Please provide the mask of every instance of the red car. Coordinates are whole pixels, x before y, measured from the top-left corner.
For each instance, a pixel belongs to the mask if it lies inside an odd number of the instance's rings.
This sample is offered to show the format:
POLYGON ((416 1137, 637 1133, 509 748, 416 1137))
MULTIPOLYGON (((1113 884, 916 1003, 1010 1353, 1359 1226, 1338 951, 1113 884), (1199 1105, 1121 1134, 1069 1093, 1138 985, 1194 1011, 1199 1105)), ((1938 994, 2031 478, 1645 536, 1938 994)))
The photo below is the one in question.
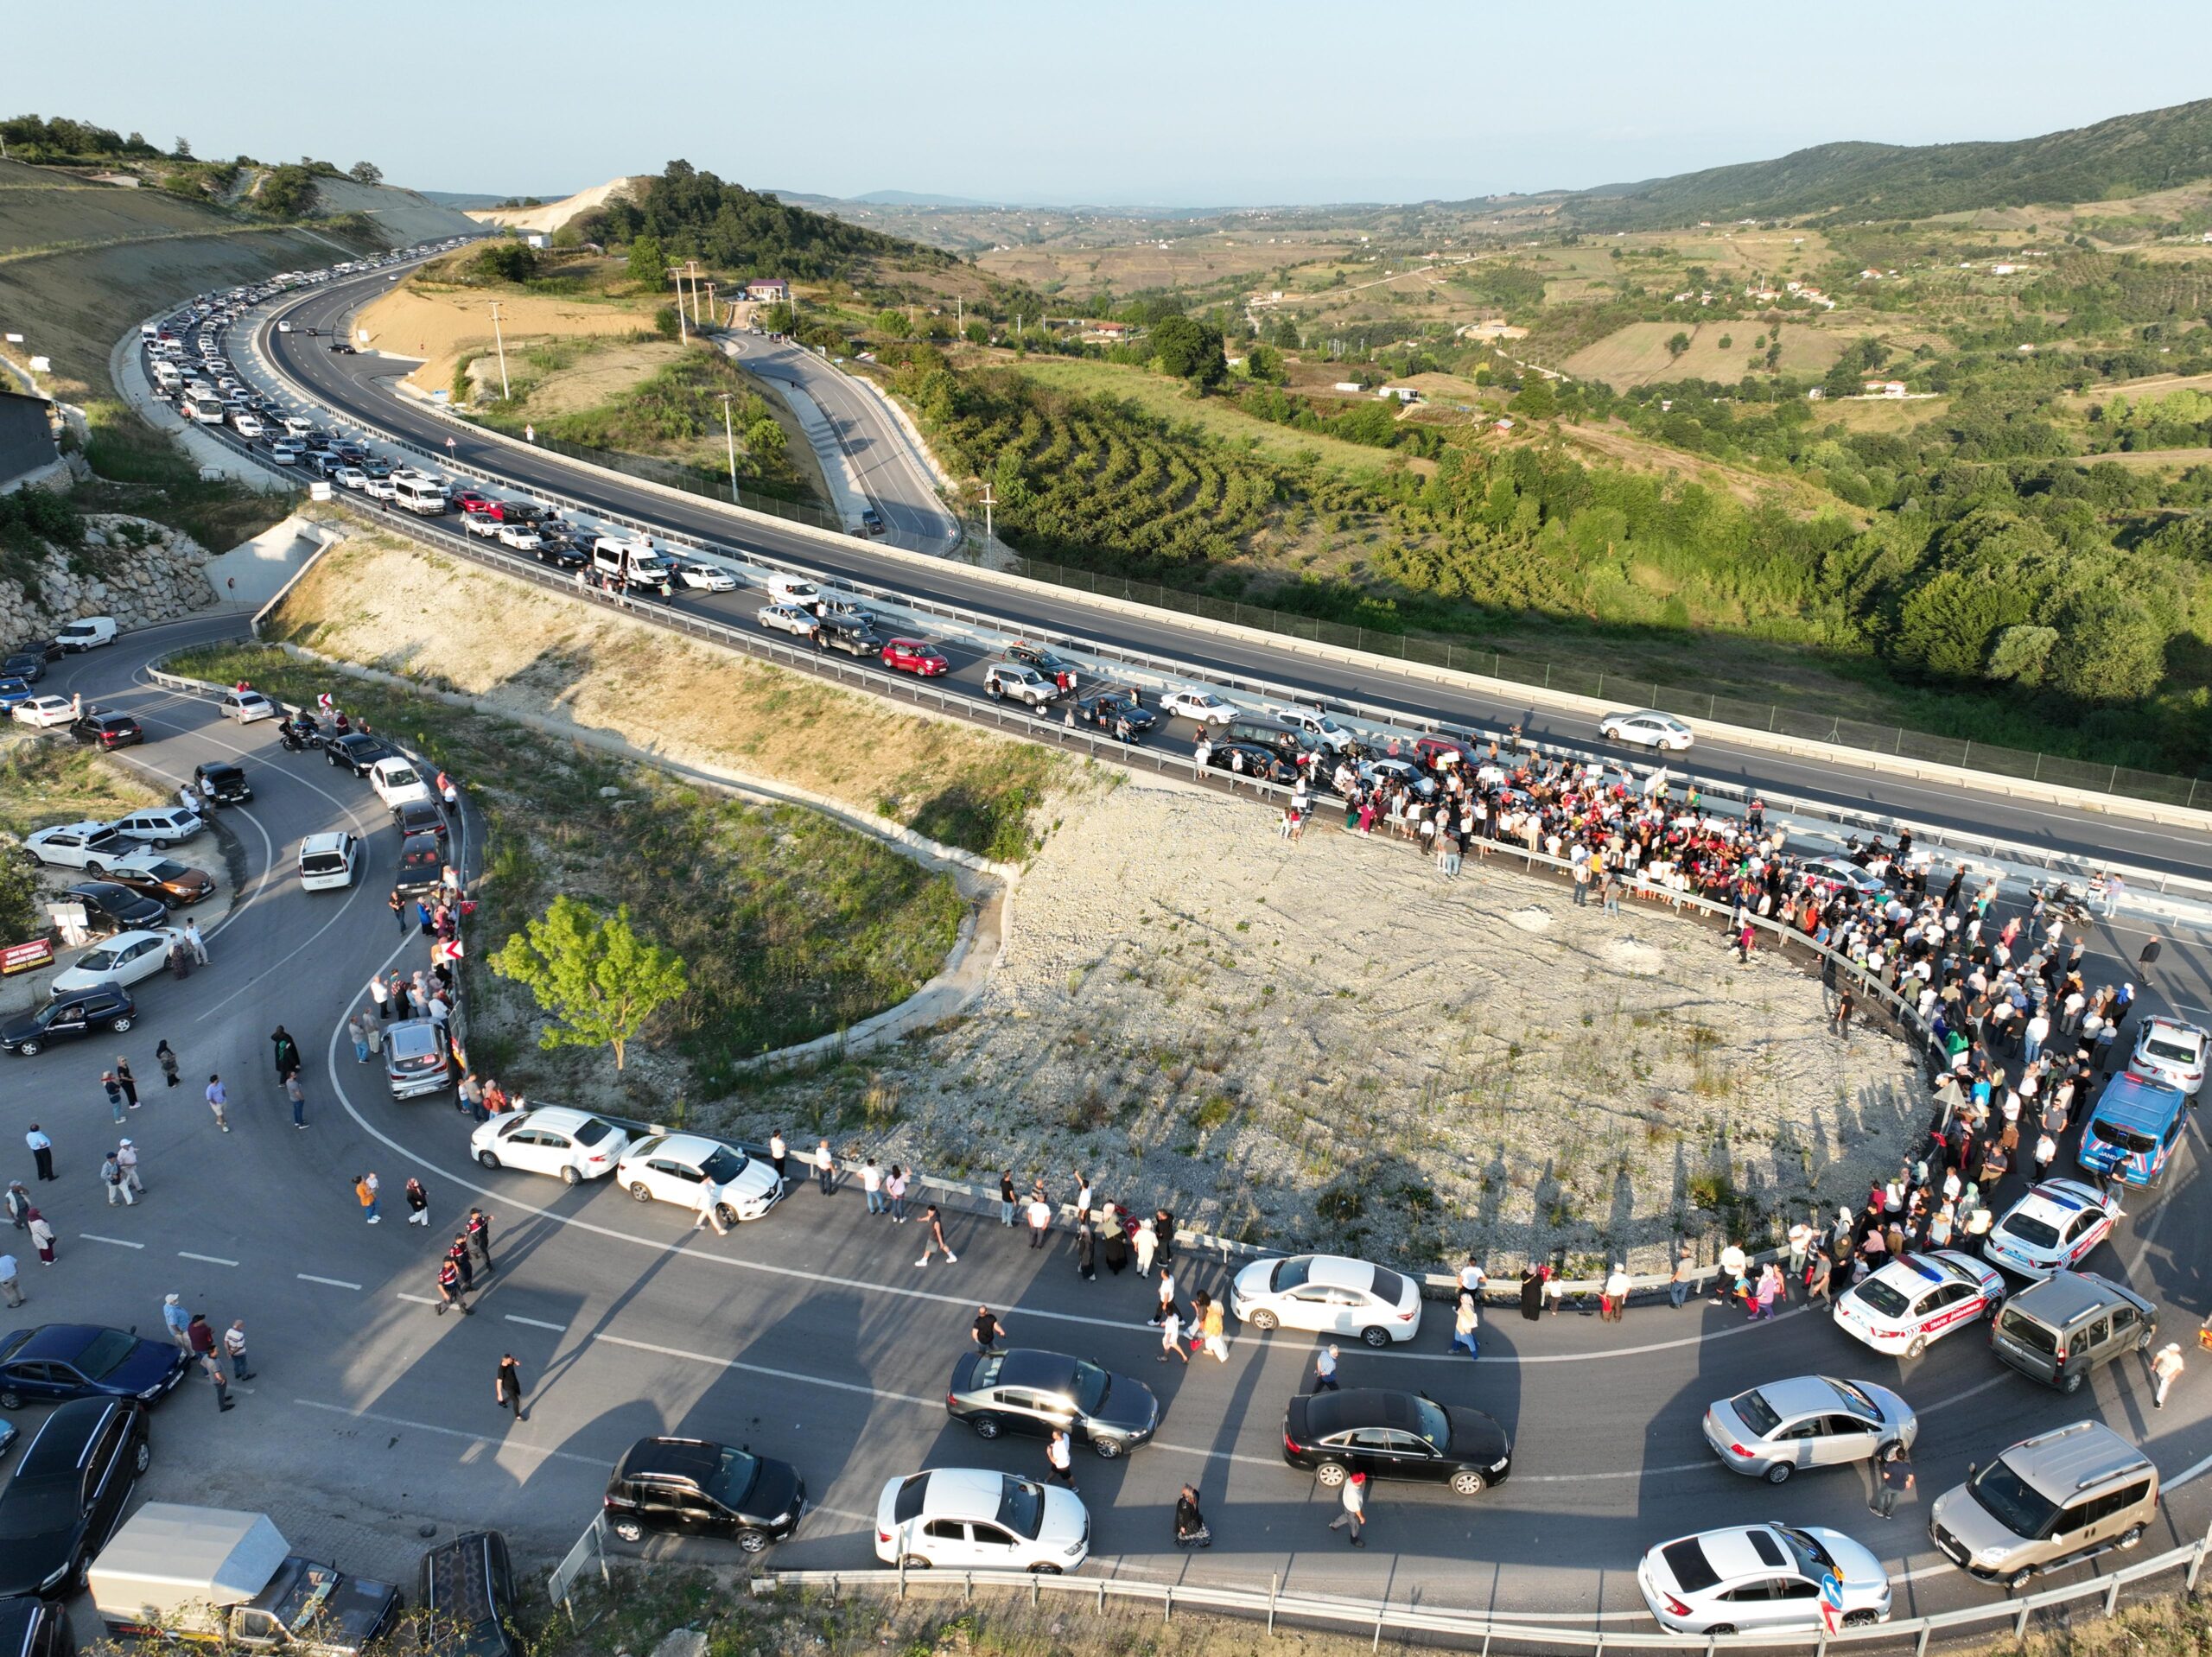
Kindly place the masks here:
POLYGON ((926 641, 902 637, 891 638, 881 651, 881 659, 887 666, 925 676, 942 675, 949 671, 949 662, 937 646, 926 641))
POLYGON ((448 498, 450 503, 466 513, 479 513, 487 511, 493 504, 490 498, 474 489, 449 492, 448 498))

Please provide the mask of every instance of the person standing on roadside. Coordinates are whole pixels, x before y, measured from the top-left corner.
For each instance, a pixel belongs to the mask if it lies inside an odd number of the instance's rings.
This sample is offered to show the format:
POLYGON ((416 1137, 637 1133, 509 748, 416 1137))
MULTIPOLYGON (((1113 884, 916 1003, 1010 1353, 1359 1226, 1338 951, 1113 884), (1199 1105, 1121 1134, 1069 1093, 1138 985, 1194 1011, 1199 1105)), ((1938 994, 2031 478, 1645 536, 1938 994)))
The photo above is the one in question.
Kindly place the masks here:
POLYGON ((1603 1285, 1601 1314, 1603 1318, 1618 1323, 1624 1320, 1630 1285, 1624 1262, 1617 1262, 1603 1285))
POLYGON ((1674 1309, 1680 1310, 1684 1306, 1692 1291, 1694 1271, 1694 1252, 1692 1245, 1684 1242, 1680 1248, 1669 1281, 1669 1299, 1674 1309))
POLYGON ((1339 1349, 1334 1343, 1321 1349, 1316 1355, 1314 1394, 1340 1391, 1340 1383, 1337 1374, 1339 1349))
POLYGON ((118 1056, 114 1074, 125 1097, 127 1108, 133 1110, 141 1108, 135 1078, 126 1056, 118 1056))
POLYGON ((1149 1219, 1139 1221, 1132 1241, 1138 1278, 1141 1280, 1149 1277, 1157 1247, 1157 1239, 1149 1219))
POLYGON ((188 1332, 192 1316, 183 1308, 180 1293, 171 1292, 165 1295, 162 1305, 162 1317, 165 1328, 180 1349, 189 1352, 191 1349, 188 1332))
POLYGON ((381 976, 372 975, 366 986, 378 1022, 390 1021, 393 1016, 389 988, 381 976))
POLYGON ((1912 1489, 1915 1482, 1909 1451, 1901 1444, 1891 1446, 1876 1466, 1877 1495, 1869 1509, 1885 1520, 1893 1518, 1898 1501, 1912 1489))
POLYGON ((123 1091, 112 1071, 103 1071, 101 1078, 102 1086, 110 1105, 112 1122, 121 1124, 125 1119, 125 1108, 123 1091))
POLYGON ((869 1156, 865 1161, 861 1171, 861 1178, 866 1213, 871 1216, 880 1216, 887 1211, 882 1192, 883 1177, 876 1159, 869 1156))
POLYGON ((1002 1171, 1000 1181, 1000 1212, 1001 1227, 1009 1228, 1014 1225, 1017 1206, 1017 1200, 1012 1171, 1008 1169, 1002 1171))
POLYGON ((2152 1360, 2150 1367, 2154 1381, 2154 1408, 2163 1411, 2171 1384, 2182 1373, 2184 1366, 2179 1343, 2168 1343, 2152 1360))
POLYGON ((256 1372, 250 1368, 246 1337, 243 1319, 236 1319, 222 1336, 223 1350, 230 1362, 234 1377, 241 1381, 252 1380, 256 1372))
POLYGON ((181 1084, 179 1060, 164 1038, 157 1045, 156 1055, 157 1064, 164 1076, 167 1088, 174 1088, 181 1084))
POLYGON ((33 1155, 37 1178, 43 1182, 55 1179, 53 1159, 53 1143, 36 1121, 30 1124, 25 1137, 27 1145, 33 1155))
POLYGON ((1028 1246, 1032 1248, 1042 1248, 1048 1241, 1052 1219, 1052 1210, 1049 1202, 1041 1195, 1033 1195, 1027 1205, 1027 1218, 1030 1235, 1028 1246))
POLYGON ((971 1336, 980 1352, 988 1355, 993 1351, 996 1342, 1006 1330, 988 1305, 981 1305, 971 1330, 971 1336))
POLYGON ((887 1200, 890 1214, 894 1224, 904 1224, 906 1219, 906 1197, 908 1187, 907 1175, 900 1165, 893 1165, 884 1186, 884 1195, 887 1200))
POLYGON ((367 1046, 372 1060, 379 1058, 383 1053, 384 1034, 381 1019, 365 1012, 364 1026, 367 1046))
POLYGON ((945 1240, 942 1226, 942 1216, 938 1205, 932 1203, 927 1205, 922 1219, 925 1228, 925 1254, 915 1262, 918 1267, 925 1267, 934 1253, 941 1250, 948 1265, 957 1263, 957 1258, 945 1240))
POLYGON ((787 1185, 786 1167, 788 1158, 788 1146, 780 1129, 772 1131, 769 1143, 769 1158, 775 1172, 780 1188, 787 1185))
POLYGON ((284 1078, 283 1086, 289 1106, 293 1124, 296 1129, 304 1129, 307 1125, 304 1116, 304 1090, 297 1070, 284 1078))
POLYGON ((528 1419, 518 1362, 511 1352, 503 1355, 495 1374, 495 1402, 503 1411, 511 1408, 518 1425, 528 1419))
POLYGON ((834 1196, 837 1175, 836 1159, 828 1140, 824 1138, 819 1140, 814 1157, 814 1164, 818 1190, 825 1197, 834 1196))
POLYGON ((32 1206, 27 1189, 20 1180, 10 1182, 4 1198, 4 1208, 10 1224, 18 1230, 26 1228, 29 1211, 32 1206))
POLYGON ((1329 1523, 1331 1530, 1349 1527, 1351 1546, 1357 1547, 1364 1547, 1363 1533, 1365 1518, 1367 1475, 1363 1471, 1354 1470, 1346 1477, 1342 1491, 1342 1512, 1329 1523))
POLYGON ((205 941, 196 921, 188 919, 184 927, 185 943, 191 950, 198 964, 203 966, 210 964, 210 958, 205 941))
POLYGON ((361 1015, 357 1013, 349 1014, 346 1022, 347 1034, 356 1053, 357 1063, 366 1064, 369 1056, 367 1034, 361 1015))
POLYGON ((372 1225, 381 1222, 378 1206, 379 1182, 373 1171, 358 1175, 353 1186, 358 1203, 365 1213, 366 1224, 372 1225))
POLYGON ((494 1270, 491 1250, 492 1216, 480 1208, 471 1207, 465 1227, 465 1231, 486 1273, 489 1276, 494 1270))
POLYGON ((395 886, 391 891, 387 906, 394 915, 400 930, 404 934, 408 930, 411 918, 408 911, 409 906, 398 887, 395 886))
POLYGON ((230 1132, 226 1114, 227 1094, 218 1073, 211 1073, 205 1096, 219 1127, 225 1133, 230 1132))

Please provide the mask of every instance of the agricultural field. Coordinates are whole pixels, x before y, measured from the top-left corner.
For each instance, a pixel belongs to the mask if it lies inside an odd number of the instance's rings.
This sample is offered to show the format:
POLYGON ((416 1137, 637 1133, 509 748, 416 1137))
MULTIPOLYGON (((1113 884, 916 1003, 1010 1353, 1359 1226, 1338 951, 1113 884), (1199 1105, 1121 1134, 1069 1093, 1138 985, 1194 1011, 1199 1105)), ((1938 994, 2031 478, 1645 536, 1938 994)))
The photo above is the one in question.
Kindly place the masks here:
MULTIPOLYGON (((1643 321, 1630 323, 1566 359, 1559 366, 1573 376, 1605 381, 1619 392, 1654 381, 1700 378, 1732 384, 1748 372, 1766 372, 1763 351, 1754 352, 1751 343, 1768 331, 1756 318, 1735 318, 1710 322, 1643 321), (1668 343, 1677 333, 1689 335, 1689 347, 1678 358, 1670 353, 1668 343)), ((1781 327, 1781 371, 1815 378, 1826 372, 1858 334, 1839 329, 1800 324, 1793 321, 1781 327)))
MULTIPOLYGON (((1184 231, 1153 237, 1135 237, 1124 231, 1126 239, 1103 244, 1009 246, 977 253, 976 265, 992 276, 1027 284, 1042 293, 1079 300, 1103 289, 1124 294, 1142 290, 1202 288, 1230 277, 1250 277, 1338 256, 1350 238, 1309 241, 1224 232, 1194 235, 1184 231)), ((1288 286, 1284 283, 1255 283, 1255 286, 1288 286)))

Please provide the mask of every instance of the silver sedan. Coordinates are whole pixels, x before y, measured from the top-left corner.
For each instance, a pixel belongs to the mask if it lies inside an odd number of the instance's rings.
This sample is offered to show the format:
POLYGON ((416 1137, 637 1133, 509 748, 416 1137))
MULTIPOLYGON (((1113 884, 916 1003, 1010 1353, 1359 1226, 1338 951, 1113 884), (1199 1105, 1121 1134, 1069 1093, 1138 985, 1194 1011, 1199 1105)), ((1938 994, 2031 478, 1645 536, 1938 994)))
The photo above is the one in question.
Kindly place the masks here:
POLYGON ((1702 1422, 1706 1437, 1725 1463, 1733 1470, 1781 1484, 1798 1470, 1846 1464, 1878 1457, 1893 1444, 1910 1449, 1917 1434, 1916 1417, 1895 1392, 1870 1382, 1807 1374, 1768 1384, 1710 1405, 1702 1422))

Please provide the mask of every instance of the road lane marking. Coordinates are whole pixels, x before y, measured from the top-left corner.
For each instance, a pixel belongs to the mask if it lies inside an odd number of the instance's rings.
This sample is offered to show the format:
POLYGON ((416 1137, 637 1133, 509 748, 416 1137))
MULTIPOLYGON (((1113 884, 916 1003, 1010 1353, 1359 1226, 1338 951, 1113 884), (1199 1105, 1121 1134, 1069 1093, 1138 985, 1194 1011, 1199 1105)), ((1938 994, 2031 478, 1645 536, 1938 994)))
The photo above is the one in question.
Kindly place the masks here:
POLYGON ((178 1254, 181 1258, 235 1268, 240 1263, 237 1260, 187 1251, 179 1250, 178 1254))
POLYGON ((302 1273, 295 1274, 301 1280, 357 1292, 362 1288, 361 1284, 308 1273, 302 1273))
POLYGON ((80 1239, 141 1251, 146 1247, 145 1243, 117 1238, 98 1234, 79 1234, 80 1239))
POLYGON ((414 1304, 435 1306, 443 1303, 436 1298, 423 1296, 404 1292, 397 1292, 394 1298, 414 1304))
POLYGON ((842 1381, 641 1341, 601 1332, 593 1335, 594 1341, 674 1358, 892 1401, 942 1407, 942 1399, 919 1396, 855 1382, 842 1381))
POLYGON ((610 1463, 613 1456, 591 1456, 537 1445, 512 1438, 497 1437, 368 1411, 357 1410, 321 1400, 295 1398, 294 1406, 369 1422, 457 1439, 499 1451, 514 1451, 539 1457, 575 1462, 604 1470, 610 1463))
POLYGON ((514 1314, 505 1314, 505 1320, 511 1322, 557 1332, 566 1332, 567 1325, 532 1318, 514 1314))

